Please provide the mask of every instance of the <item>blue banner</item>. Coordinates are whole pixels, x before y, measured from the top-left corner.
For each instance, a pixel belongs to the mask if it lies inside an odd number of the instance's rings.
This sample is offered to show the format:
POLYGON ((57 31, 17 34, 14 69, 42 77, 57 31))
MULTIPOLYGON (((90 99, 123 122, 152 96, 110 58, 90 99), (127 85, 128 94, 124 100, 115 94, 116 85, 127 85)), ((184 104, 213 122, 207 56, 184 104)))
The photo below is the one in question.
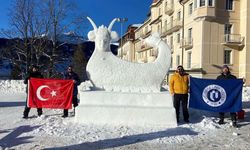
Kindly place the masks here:
POLYGON ((242 108, 242 92, 243 80, 241 79, 228 79, 224 80, 206 79, 202 79, 190 77, 190 94, 189 107, 204 110, 216 112, 237 112, 241 110, 242 108))

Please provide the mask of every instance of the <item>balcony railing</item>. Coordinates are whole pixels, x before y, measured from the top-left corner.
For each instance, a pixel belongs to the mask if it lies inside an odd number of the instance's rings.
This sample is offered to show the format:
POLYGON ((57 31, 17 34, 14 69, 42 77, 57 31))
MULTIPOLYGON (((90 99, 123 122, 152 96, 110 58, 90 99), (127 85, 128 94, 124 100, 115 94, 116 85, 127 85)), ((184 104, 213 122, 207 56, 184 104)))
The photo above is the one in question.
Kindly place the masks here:
POLYGON ((151 31, 150 29, 149 31, 141 32, 140 35, 141 38, 144 38, 150 35, 151 31))
POLYGON ((168 35, 174 32, 179 30, 182 26, 182 24, 181 19, 179 20, 175 20, 171 22, 164 26, 163 27, 162 34, 164 35, 168 35))
POLYGON ((147 58, 147 62, 154 62, 156 58, 156 56, 150 56, 147 58))
POLYGON ((189 37, 187 38, 181 39, 180 44, 181 49, 182 47, 186 49, 192 48, 193 46, 193 38, 189 37))
POLYGON ((167 5, 165 8, 165 14, 170 15, 174 12, 174 8, 172 4, 171 5, 167 5))
POLYGON ((189 0, 179 0, 179 2, 184 4, 189 0))
POLYGON ((229 45, 244 45, 244 37, 241 36, 241 34, 225 34, 224 37, 224 43, 222 44, 229 45))

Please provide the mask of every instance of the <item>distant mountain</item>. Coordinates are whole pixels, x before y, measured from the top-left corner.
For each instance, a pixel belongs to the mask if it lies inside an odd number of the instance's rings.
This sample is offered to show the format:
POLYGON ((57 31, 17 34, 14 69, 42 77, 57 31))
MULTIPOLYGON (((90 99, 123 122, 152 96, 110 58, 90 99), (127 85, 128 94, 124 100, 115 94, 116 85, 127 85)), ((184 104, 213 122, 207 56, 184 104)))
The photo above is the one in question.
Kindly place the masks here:
POLYGON ((65 33, 58 35, 58 41, 67 43, 72 44, 77 44, 82 43, 86 41, 83 37, 78 35, 73 32, 67 32, 69 33, 65 33))
MULTIPOLYGON (((66 33, 59 36, 58 40, 60 45, 61 44, 63 45, 58 48, 61 59, 62 58, 66 58, 68 59, 63 59, 59 61, 62 62, 56 65, 56 70, 59 72, 63 72, 67 66, 68 65, 72 63, 74 52, 78 47, 80 44, 87 60, 90 58, 94 50, 95 46, 94 42, 88 41, 83 38, 84 37, 78 36, 72 32, 68 33, 66 33)), ((2 58, 1 55, 0 55, 0 79, 3 79, 10 78, 11 71, 13 68, 9 60, 2 58)), ((7 48, 9 49, 14 41, 18 40, 22 42, 22 40, 20 39, 10 39, 0 38, 0 54, 1 54, 2 54, 2 50, 7 48)), ((118 46, 114 44, 111 44, 111 50, 114 55, 117 55, 117 50, 118 46)), ((48 62, 47 58, 43 58, 44 63, 48 62)), ((13 52, 15 52, 15 49, 13 49, 13 52)))

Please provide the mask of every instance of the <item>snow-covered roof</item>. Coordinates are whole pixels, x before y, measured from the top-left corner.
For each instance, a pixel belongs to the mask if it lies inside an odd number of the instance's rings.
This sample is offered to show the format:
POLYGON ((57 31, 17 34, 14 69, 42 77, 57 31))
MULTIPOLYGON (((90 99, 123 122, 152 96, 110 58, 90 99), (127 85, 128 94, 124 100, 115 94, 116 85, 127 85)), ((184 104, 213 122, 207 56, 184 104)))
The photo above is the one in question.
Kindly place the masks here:
POLYGON ((132 24, 131 27, 139 27, 143 24, 132 24))

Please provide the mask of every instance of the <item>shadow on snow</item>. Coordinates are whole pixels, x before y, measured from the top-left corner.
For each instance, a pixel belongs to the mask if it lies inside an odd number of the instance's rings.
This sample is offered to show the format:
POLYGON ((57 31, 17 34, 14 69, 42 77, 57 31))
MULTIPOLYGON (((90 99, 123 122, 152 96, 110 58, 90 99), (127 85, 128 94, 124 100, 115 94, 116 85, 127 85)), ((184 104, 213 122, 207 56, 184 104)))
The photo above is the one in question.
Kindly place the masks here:
POLYGON ((170 129, 163 131, 154 132, 150 133, 144 133, 142 134, 125 136, 117 138, 110 139, 106 139, 92 142, 87 142, 80 144, 67 146, 63 147, 53 148, 47 148, 46 150, 66 149, 102 149, 113 148, 138 143, 152 140, 162 138, 174 136, 189 135, 198 135, 198 133, 187 128, 178 127, 176 128, 170 129))
MULTIPOLYGON (((3 148, 8 147, 8 148, 22 144, 27 143, 33 142, 28 139, 34 138, 32 137, 34 136, 19 137, 17 137, 24 133, 29 132, 41 126, 32 126, 34 127, 27 125, 24 126, 21 126, 14 129, 14 131, 13 131, 1 139, 0 140, 0 146, 3 148)), ((3 133, 6 131, 1 132, 3 133)))
POLYGON ((19 102, 0 102, 0 107, 11 107, 24 106, 26 105, 26 102, 22 102, 18 101, 19 102))

